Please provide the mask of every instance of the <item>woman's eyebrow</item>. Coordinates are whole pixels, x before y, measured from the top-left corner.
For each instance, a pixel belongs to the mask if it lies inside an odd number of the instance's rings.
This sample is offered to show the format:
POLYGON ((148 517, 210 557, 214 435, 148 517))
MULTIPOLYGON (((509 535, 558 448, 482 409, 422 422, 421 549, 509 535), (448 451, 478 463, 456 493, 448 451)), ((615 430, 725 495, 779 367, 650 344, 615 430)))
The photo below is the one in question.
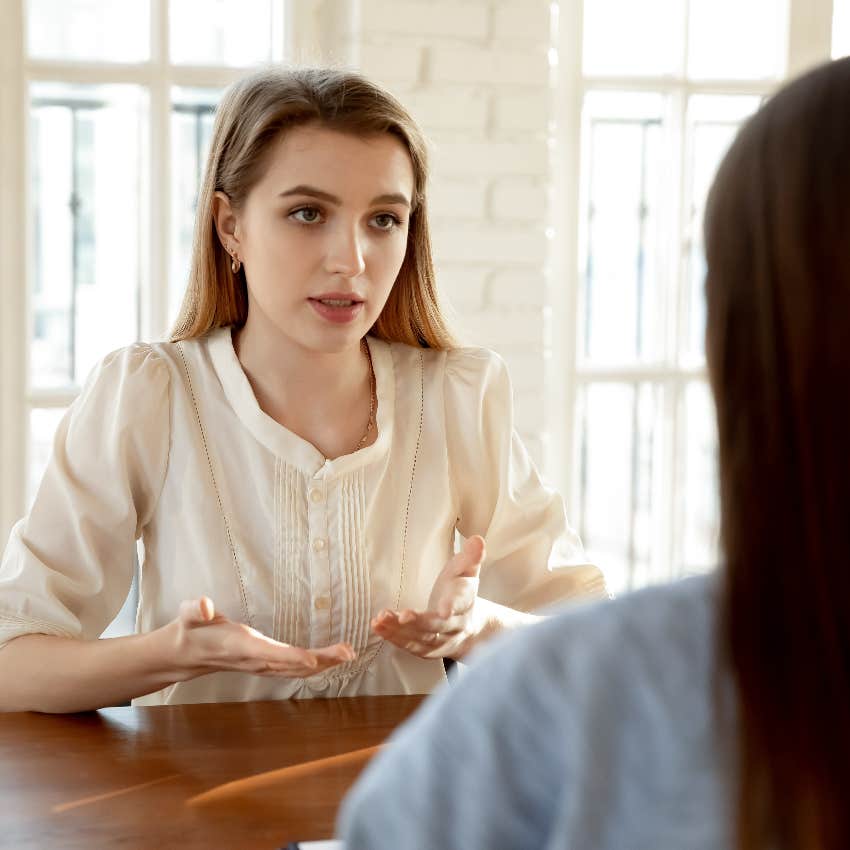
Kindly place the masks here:
POLYGON ((341 205, 342 202, 340 198, 332 194, 311 186, 303 184, 300 184, 290 189, 279 193, 279 197, 285 197, 295 195, 305 195, 314 197, 336 205, 341 205))
MULTIPOLYGON (((294 195, 304 195, 316 198, 338 206, 342 204, 342 200, 337 196, 312 186, 304 184, 300 184, 290 189, 279 193, 279 197, 286 197, 294 195)), ((374 197, 370 205, 385 204, 398 204, 410 207, 410 201, 401 193, 388 193, 374 197)))
POLYGON ((398 204, 410 207, 410 202, 402 193, 390 193, 377 196, 372 201, 372 205, 383 204, 398 204))

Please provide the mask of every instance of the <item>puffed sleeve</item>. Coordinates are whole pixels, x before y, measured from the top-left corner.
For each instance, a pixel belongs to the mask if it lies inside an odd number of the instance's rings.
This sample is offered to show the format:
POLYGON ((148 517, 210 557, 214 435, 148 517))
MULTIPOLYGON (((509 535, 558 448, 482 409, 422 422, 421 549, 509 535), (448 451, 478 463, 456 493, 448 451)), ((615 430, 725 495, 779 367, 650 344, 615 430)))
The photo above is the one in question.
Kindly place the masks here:
POLYGON ((164 481, 170 441, 170 380, 166 363, 150 346, 139 344, 109 354, 94 370, 57 429, 50 458, 29 515, 14 525, 0 565, 0 645, 23 634, 40 633, 88 639, 97 638, 118 613, 127 595, 133 576, 135 543, 152 514, 164 481))
POLYGON ((458 531, 465 537, 478 533, 486 539, 487 557, 482 569, 479 590, 481 597, 521 610, 534 611, 576 596, 606 596, 604 580, 598 569, 588 564, 581 542, 567 520, 561 495, 544 484, 514 428, 512 389, 505 364, 495 353, 482 349, 459 349, 448 353, 446 364, 445 400, 449 462, 458 506, 458 531))

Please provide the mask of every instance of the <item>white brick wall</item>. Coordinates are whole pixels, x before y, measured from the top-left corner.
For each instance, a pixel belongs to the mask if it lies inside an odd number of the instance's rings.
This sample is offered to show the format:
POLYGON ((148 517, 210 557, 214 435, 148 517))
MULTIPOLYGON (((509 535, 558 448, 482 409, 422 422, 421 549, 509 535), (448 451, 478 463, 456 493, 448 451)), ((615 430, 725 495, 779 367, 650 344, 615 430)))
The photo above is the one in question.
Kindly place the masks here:
POLYGON ((436 39, 480 41, 487 38, 490 26, 490 11, 485 3, 454 2, 454 0, 421 0, 417 2, 405 2, 401 0, 370 0, 361 4, 361 26, 364 34, 393 34, 401 36, 428 36, 436 39))
POLYGON ((439 286, 454 309, 456 323, 466 341, 495 349, 505 358, 514 384, 517 427, 537 463, 546 469, 544 369, 547 355, 547 270, 551 245, 545 234, 552 224, 547 189, 551 176, 548 140, 550 119, 549 0, 359 0, 359 31, 349 52, 362 69, 398 95, 422 125, 432 147, 432 179, 429 199, 439 286))

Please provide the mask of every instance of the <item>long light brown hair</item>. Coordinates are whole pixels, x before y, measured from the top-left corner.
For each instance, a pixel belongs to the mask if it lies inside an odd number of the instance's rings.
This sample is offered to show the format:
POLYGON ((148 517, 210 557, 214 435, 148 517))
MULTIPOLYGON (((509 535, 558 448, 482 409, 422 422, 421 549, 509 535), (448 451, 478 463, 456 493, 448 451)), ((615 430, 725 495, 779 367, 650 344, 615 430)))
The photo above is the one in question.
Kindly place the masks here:
POLYGON ((415 177, 406 253, 387 302, 370 333, 379 338, 433 349, 449 349, 456 343, 440 305, 435 282, 425 191, 429 173, 425 140, 413 119, 394 97, 356 72, 324 68, 274 68, 255 73, 231 85, 218 108, 205 173, 199 195, 189 280, 178 319, 172 331, 172 340, 195 339, 220 326, 242 326, 248 315, 248 295, 244 270, 231 272, 231 260, 218 239, 214 224, 213 199, 218 190, 227 195, 233 208, 239 210, 265 170, 268 150, 289 128, 311 124, 365 138, 386 133, 399 137, 409 153, 415 177))
POLYGON ((850 847, 850 733, 850 366, 850 58, 820 67, 783 88, 745 125, 721 166, 708 202, 705 228, 707 255, 707 357, 717 405, 723 549, 726 563, 721 601, 721 656, 735 683, 738 723, 736 825, 738 850, 845 850, 850 847))

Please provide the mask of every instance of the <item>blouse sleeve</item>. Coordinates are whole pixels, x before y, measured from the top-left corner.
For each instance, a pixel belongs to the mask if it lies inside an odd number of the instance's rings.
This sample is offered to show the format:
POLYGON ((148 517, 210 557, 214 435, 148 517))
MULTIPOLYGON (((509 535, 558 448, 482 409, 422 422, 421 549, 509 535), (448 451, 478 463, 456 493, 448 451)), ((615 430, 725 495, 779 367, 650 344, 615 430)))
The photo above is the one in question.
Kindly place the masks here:
POLYGON ((14 526, 0 565, 0 646, 23 634, 40 633, 87 639, 97 638, 120 610, 132 581, 136 541, 152 514, 164 481, 170 438, 169 372, 163 359, 148 346, 139 344, 110 354, 96 367, 58 427, 48 465, 29 514, 14 526))
POLYGON ((605 596, 604 580, 598 569, 588 564, 581 542, 567 520, 561 495, 544 484, 513 426, 512 388, 504 362, 495 353, 481 349, 462 349, 450 352, 447 359, 445 393, 449 461, 458 505, 458 531, 465 537, 478 533, 486 539, 487 555, 482 569, 479 590, 483 598, 525 611, 537 610, 577 595, 605 596))

